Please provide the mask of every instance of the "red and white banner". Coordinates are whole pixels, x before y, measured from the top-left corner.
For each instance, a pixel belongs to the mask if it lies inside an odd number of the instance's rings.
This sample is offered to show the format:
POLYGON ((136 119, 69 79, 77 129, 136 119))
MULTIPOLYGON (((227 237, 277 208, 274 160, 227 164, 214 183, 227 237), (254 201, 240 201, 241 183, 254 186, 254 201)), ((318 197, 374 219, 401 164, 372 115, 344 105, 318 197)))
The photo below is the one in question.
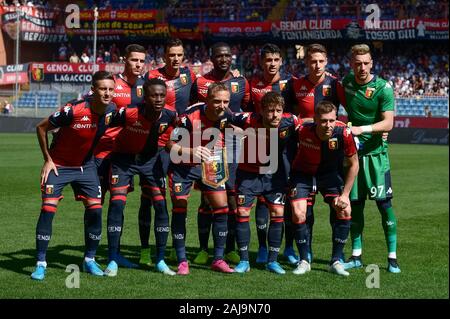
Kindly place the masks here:
POLYGON ((17 78, 17 83, 22 84, 28 83, 29 82, 28 73, 28 64, 20 64, 18 65, 10 65, 0 66, 0 85, 8 85, 15 84, 17 78))

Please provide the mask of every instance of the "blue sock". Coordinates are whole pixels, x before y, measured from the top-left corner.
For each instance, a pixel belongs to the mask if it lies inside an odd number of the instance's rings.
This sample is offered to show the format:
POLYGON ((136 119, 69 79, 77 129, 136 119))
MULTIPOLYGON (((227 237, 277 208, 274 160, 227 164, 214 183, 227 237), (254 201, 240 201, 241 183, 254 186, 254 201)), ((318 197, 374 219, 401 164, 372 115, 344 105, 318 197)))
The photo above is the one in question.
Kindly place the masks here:
POLYGON ((86 207, 84 217, 85 239, 85 247, 86 245, 85 257, 90 258, 94 258, 101 239, 102 225, 102 207, 100 203, 98 204, 94 204, 86 207))
POLYGON ((296 244, 299 251, 300 261, 303 260, 307 260, 308 244, 307 246, 308 236, 308 229, 306 223, 302 223, 298 224, 293 224, 296 244))
POLYGON ((186 254, 185 246, 186 226, 186 218, 187 208, 173 208, 173 211, 171 224, 173 243, 176 253, 179 264, 180 262, 187 261, 186 254))
POLYGON ((308 252, 311 252, 312 250, 313 230, 314 223, 315 221, 314 214, 313 205, 309 205, 307 206, 306 219, 306 224, 308 228, 308 252))
POLYGON ((109 257, 109 261, 116 260, 117 256, 119 252, 120 239, 122 230, 123 222, 123 212, 125 208, 126 202, 126 195, 112 195, 108 210, 107 219, 108 250, 109 257))
POLYGON ((154 203, 155 216, 154 227, 156 247, 156 263, 164 259, 165 252, 169 233, 170 228, 169 223, 169 217, 167 209, 167 205, 165 199, 160 195, 163 199, 158 200, 154 196, 154 203))
POLYGON ((209 237, 211 229, 211 226, 213 218, 211 213, 207 207, 204 207, 200 206, 198 212, 197 219, 198 231, 198 235, 199 239, 200 249, 208 251, 208 245, 209 237))
POLYGON ((236 236, 236 211, 238 210, 231 210, 231 208, 228 212, 227 225, 228 232, 227 234, 225 250, 226 253, 230 252, 235 250, 236 236))
POLYGON ((293 247, 293 244, 295 232, 295 227, 292 222, 292 209, 289 201, 285 206, 285 214, 284 218, 285 224, 285 247, 293 247))
POLYGON ((151 225, 151 210, 152 204, 151 200, 146 196, 148 195, 141 194, 140 201, 140 205, 138 217, 139 229, 139 233, 141 245, 142 248, 149 248, 149 240, 151 225))
POLYGON ((343 254, 344 247, 348 237, 350 230, 350 219, 348 220, 340 219, 336 219, 333 226, 332 237, 333 246, 332 244, 332 254, 331 263, 333 263, 341 258, 343 254))
POLYGON ((242 261, 248 261, 249 259, 249 254, 248 250, 249 246, 251 233, 250 228, 249 221, 249 217, 245 217, 237 216, 236 231, 237 247, 238 245, 241 262, 242 261))
POLYGON ((227 240, 227 222, 228 216, 227 214, 228 210, 226 207, 224 212, 223 210, 225 209, 222 208, 218 209, 213 209, 213 225, 212 230, 214 242, 214 260, 223 259, 226 240, 227 240))
POLYGON ((36 243, 37 257, 37 261, 46 261, 46 254, 48 247, 52 234, 52 223, 56 210, 56 205, 50 204, 43 204, 36 228, 36 243))
POLYGON ((277 261, 278 254, 281 246, 283 235, 283 221, 284 221, 283 217, 270 217, 270 223, 268 233, 269 253, 268 258, 268 262, 277 261))
POLYGON ((269 212, 268 208, 266 204, 261 202, 258 199, 255 211, 256 225, 259 247, 267 247, 267 226, 269 219, 269 212))

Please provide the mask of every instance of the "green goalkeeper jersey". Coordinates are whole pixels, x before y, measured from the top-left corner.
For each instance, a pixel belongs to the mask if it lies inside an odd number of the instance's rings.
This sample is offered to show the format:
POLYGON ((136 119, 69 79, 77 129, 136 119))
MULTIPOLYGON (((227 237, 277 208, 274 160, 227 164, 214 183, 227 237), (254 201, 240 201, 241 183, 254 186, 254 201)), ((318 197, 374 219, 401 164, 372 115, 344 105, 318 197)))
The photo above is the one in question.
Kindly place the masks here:
MULTIPOLYGON (((346 103, 346 110, 348 114, 348 121, 355 126, 371 125, 382 120, 381 113, 385 111, 394 111, 394 94, 392 86, 385 80, 375 75, 372 80, 366 84, 360 86, 356 81, 352 71, 343 80, 343 85, 345 89, 346 103)), ((381 153, 387 149, 387 143, 382 138, 382 134, 371 134, 365 133, 358 136, 361 144, 357 154, 362 155, 373 155, 381 153)))

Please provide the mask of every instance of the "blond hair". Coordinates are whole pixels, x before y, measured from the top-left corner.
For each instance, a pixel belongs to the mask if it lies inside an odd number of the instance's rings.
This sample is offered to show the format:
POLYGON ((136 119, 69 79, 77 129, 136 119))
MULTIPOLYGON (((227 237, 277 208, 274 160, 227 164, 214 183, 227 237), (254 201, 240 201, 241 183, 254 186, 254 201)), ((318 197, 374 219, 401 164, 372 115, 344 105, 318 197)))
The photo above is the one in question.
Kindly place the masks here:
POLYGON ((370 54, 370 49, 368 45, 366 44, 358 44, 351 47, 351 52, 352 58, 357 55, 361 55, 370 54))

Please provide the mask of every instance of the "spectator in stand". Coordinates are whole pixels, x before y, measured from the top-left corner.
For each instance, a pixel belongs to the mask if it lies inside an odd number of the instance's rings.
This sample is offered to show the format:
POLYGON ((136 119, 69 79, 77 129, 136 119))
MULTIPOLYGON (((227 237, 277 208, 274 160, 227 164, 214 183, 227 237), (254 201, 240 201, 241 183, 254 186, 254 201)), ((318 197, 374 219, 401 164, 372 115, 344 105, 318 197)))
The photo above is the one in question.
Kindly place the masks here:
POLYGON ((425 117, 432 117, 432 113, 429 106, 427 104, 424 109, 424 113, 425 117))
POLYGON ((75 51, 74 51, 70 57, 69 60, 70 63, 80 63, 80 58, 78 56, 75 51))
POLYGON ((67 62, 67 54, 68 50, 65 44, 63 43, 62 43, 58 50, 58 60, 62 62, 67 62))
POLYGON ((89 63, 90 58, 89 57, 86 53, 87 52, 83 52, 81 56, 81 62, 84 63, 89 63))

